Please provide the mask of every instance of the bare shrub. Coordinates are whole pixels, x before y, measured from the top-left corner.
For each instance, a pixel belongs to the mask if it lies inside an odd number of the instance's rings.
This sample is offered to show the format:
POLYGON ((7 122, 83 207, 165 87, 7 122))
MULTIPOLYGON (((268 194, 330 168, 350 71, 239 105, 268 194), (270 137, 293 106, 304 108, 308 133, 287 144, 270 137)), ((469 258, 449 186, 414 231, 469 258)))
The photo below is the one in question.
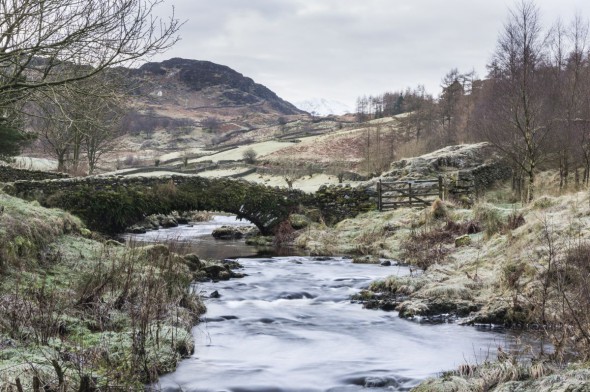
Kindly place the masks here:
POLYGON ((459 236, 467 234, 475 234, 481 232, 481 228, 479 222, 472 220, 461 222, 456 222, 449 219, 446 223, 444 230, 459 236))
POLYGON ((487 204, 479 204, 474 208, 474 212, 476 220, 482 224, 486 237, 492 237, 493 235, 502 231, 504 227, 504 223, 500 214, 498 210, 492 206, 487 204))
POLYGON ((214 117, 207 117, 201 121, 201 125, 202 127, 210 132, 214 133, 218 131, 221 127, 222 123, 221 122, 218 118, 214 117))
POLYGON ((429 228, 416 233, 412 233, 409 238, 402 242, 401 249, 405 260, 425 270, 435 264, 442 262, 450 251, 445 245, 454 242, 455 236, 453 233, 440 228, 429 228))
POLYGON ((136 163, 137 159, 134 155, 129 154, 124 158, 123 163, 126 166, 132 166, 136 163))
POLYGON ((566 250, 564 257, 559 269, 556 270, 557 276, 557 288, 564 305, 562 309, 563 315, 562 314, 563 323, 571 327, 566 330, 569 334, 567 341, 575 342, 575 349, 584 360, 588 360, 590 356, 590 315, 587 310, 590 308, 590 287, 588 284, 588 276, 590 276, 590 243, 586 242, 580 242, 566 250))
POLYGON ((256 151, 252 148, 250 147, 243 152, 243 158, 246 164, 254 164, 256 161, 257 155, 256 151))
POLYGON ((276 230, 274 239, 273 241, 276 246, 282 246, 287 245, 292 243, 295 237, 295 231, 288 219, 279 224, 276 230))
POLYGON ((380 248, 379 246, 384 237, 384 231, 382 227, 375 228, 371 228, 362 231, 356 239, 356 248, 358 252, 363 255, 376 254, 379 252, 380 248))
POLYGON ((430 212, 432 217, 435 219, 442 219, 447 217, 448 216, 448 212, 445 204, 442 200, 438 199, 437 199, 432 203, 430 212))
POLYGON ((410 158, 423 155, 433 150, 428 146, 428 142, 424 139, 419 140, 414 140, 400 144, 396 149, 396 156, 402 158, 410 158))
POLYGON ((506 227, 509 230, 513 230, 525 224, 526 222, 522 213, 511 213, 513 214, 509 215, 506 227))
MULTIPOLYGON (((72 262, 73 257, 85 258, 67 286, 57 285, 50 278, 42 278, 24 284, 18 279, 10 291, 0 291, 0 333, 32 345, 26 349, 50 353, 44 362, 31 363, 24 356, 22 366, 28 373, 36 375, 38 385, 51 385, 52 390, 66 390, 59 387, 67 384, 82 388, 85 372, 90 369, 103 369, 100 388, 125 387, 120 390, 133 390, 143 384, 154 382, 160 374, 173 370, 181 357, 192 352, 190 329, 205 309, 190 287, 191 275, 185 260, 162 245, 139 248, 132 244, 129 248, 96 247, 97 253, 91 256, 80 254, 70 255, 60 262, 62 268, 72 262), (61 345, 53 344, 59 337, 61 345), (80 345, 81 341, 93 342, 80 345)), ((28 375, 23 388, 31 391, 30 381, 28 375)))

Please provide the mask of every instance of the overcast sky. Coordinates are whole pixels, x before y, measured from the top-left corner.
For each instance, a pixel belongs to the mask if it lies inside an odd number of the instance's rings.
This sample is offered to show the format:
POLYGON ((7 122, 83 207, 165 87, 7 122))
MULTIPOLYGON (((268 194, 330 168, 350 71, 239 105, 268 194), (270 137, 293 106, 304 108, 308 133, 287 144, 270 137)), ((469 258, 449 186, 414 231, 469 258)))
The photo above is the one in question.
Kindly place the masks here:
MULTIPOLYGON (((164 16, 174 5, 177 18, 187 21, 180 32, 182 39, 173 49, 153 59, 158 61, 174 57, 204 60, 226 65, 268 87, 290 103, 315 97, 337 100, 353 107, 357 97, 364 94, 378 94, 423 84, 430 93, 438 94, 442 77, 453 67, 463 71, 475 70, 480 76, 485 76, 485 67, 495 47, 498 34, 507 18, 508 10, 516 2, 507 0, 167 0, 158 12, 164 16)), ((558 16, 568 23, 576 12, 590 18, 590 0, 537 0, 537 4, 545 21, 550 25, 558 16)))

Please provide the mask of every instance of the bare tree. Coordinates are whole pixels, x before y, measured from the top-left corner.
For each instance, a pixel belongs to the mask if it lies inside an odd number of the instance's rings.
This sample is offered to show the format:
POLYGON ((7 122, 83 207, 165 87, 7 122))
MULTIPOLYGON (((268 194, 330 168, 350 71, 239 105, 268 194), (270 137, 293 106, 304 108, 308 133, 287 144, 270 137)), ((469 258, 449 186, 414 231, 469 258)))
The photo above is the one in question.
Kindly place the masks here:
POLYGON ((436 104, 432 96, 426 92, 424 86, 419 86, 414 90, 406 90, 404 101, 407 109, 410 113, 406 117, 401 119, 402 123, 414 132, 416 142, 433 136, 437 127, 437 111, 436 104))
MULTIPOLYGON (((588 68, 589 25, 587 20, 583 20, 578 14, 571 23, 568 33, 568 37, 571 48, 570 53, 566 60, 565 72, 566 76, 566 85, 558 91, 565 91, 565 119, 567 130, 567 135, 570 142, 568 146, 572 151, 573 158, 579 162, 584 162, 584 178, 587 184, 590 173, 589 159, 583 159, 582 157, 590 158, 590 152, 588 148, 587 128, 590 115, 588 108, 588 100, 590 96, 590 76, 588 68), (580 127, 580 124, 585 124, 585 127, 580 127)), ((564 177, 562 174, 562 185, 567 185, 567 165, 565 173, 565 184, 563 184, 564 177)), ((578 172, 576 166, 576 182, 579 182, 578 172)))
POLYGON ((460 119, 459 121, 462 100, 466 90, 461 82, 463 75, 459 73, 458 69, 454 68, 445 75, 442 81, 442 93, 438 102, 442 127, 442 138, 443 144, 456 144, 458 136, 460 119))
POLYGON ((581 76, 584 65, 583 61, 586 43, 587 27, 584 27, 578 16, 574 21, 570 31, 559 19, 553 26, 548 37, 548 53, 547 57, 548 83, 550 87, 547 95, 556 109, 555 125, 560 129, 559 135, 554 135, 553 142, 555 149, 554 153, 558 161, 560 178, 560 188, 567 186, 570 167, 574 160, 575 146, 577 139, 574 121, 580 114, 579 107, 582 102, 581 95, 581 76))
POLYGON ((360 123, 366 121, 369 117, 368 110, 369 112, 369 100, 370 99, 365 96, 361 97, 357 97, 356 121, 360 123))
POLYGON ((181 25, 172 15, 166 22, 151 13, 162 0, 0 0, 0 102, 0 106, 21 100, 34 91, 88 78, 116 65, 129 65, 135 60, 161 52, 172 46, 178 39, 177 32, 181 25), (62 72, 64 66, 79 65, 79 73, 62 72))
POLYGON ((548 139, 552 126, 551 119, 552 108, 544 102, 546 92, 540 67, 542 58, 543 42, 539 11, 531 1, 523 1, 512 11, 501 35, 490 67, 491 86, 485 113, 480 124, 486 138, 524 173, 527 179, 527 191, 526 200, 531 201, 534 196, 534 185, 536 173, 539 165, 546 156, 548 139))
POLYGON ((68 113, 67 102, 67 98, 61 95, 61 92, 54 88, 43 91, 43 99, 39 99, 33 104, 27 105, 27 113, 32 127, 40 136, 45 151, 57 160, 57 170, 61 172, 66 171, 66 165, 68 157, 75 139, 75 130, 73 122, 68 113))
POLYGON ((201 124, 203 128, 213 133, 216 133, 221 127, 221 122, 218 118, 214 117, 207 117, 201 121, 201 124))
POLYGON ((101 155, 114 147, 114 140, 118 133, 124 109, 124 93, 120 79, 115 72, 108 72, 86 79, 58 86, 49 86, 36 95, 36 99, 27 103, 26 110, 30 118, 32 127, 41 135, 48 152, 58 160, 58 170, 63 171, 68 170, 75 173, 79 172, 79 166, 85 155, 90 175, 94 171, 101 155))
POLYGON ((245 162, 246 163, 250 164, 254 164, 256 161, 257 156, 257 152, 251 147, 250 147, 243 152, 243 158, 245 162))
POLYGON ((93 174, 99 161, 103 154, 110 152, 114 149, 116 137, 121 133, 121 122, 126 109, 124 98, 124 94, 118 89, 116 84, 113 84, 113 78, 96 84, 90 84, 94 90, 89 94, 87 93, 83 95, 76 105, 76 116, 78 128, 78 132, 81 136, 82 148, 85 154, 88 165, 88 173, 93 174))

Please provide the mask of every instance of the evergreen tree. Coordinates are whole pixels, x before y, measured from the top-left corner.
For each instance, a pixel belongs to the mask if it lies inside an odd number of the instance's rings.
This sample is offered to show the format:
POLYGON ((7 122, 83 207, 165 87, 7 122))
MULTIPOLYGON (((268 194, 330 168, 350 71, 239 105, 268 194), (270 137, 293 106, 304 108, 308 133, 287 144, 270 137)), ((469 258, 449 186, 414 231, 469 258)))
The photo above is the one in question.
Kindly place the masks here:
POLYGON ((7 161, 19 154, 22 148, 30 138, 11 122, 4 118, 0 118, 0 160, 7 161))

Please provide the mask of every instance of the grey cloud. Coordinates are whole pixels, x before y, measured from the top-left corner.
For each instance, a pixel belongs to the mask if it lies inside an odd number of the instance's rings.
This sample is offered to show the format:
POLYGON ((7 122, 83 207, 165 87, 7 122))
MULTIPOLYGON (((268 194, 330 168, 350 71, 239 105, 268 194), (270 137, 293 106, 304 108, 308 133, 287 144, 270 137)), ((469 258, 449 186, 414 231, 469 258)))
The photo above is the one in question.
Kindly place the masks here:
MULTIPOLYGON (((359 95, 403 88, 423 84, 432 92, 437 93, 442 76, 454 66, 462 70, 476 69, 481 75, 485 73, 485 65, 494 49, 497 35, 507 15, 507 3, 483 0, 222 0, 175 0, 178 16, 188 20, 181 33, 183 41, 159 59, 176 56, 209 60, 227 65, 276 91, 282 97, 294 101, 316 96, 342 100, 349 105, 359 95)), ((539 6, 543 11, 546 7, 552 18, 562 10, 566 18, 577 9, 590 16, 590 2, 583 0, 562 0, 558 3, 551 0, 539 0, 539 6)))

